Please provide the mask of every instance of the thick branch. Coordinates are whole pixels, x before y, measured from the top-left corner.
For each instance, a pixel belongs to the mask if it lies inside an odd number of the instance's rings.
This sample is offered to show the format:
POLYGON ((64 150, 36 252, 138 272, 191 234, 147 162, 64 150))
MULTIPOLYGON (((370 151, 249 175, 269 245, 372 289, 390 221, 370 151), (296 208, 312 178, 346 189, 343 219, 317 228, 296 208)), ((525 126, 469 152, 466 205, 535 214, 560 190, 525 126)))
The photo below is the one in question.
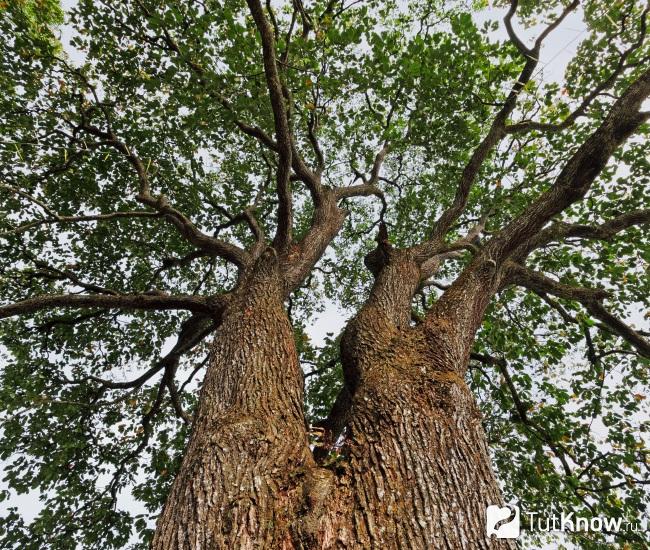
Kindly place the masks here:
MULTIPOLYGON (((308 189, 317 210, 321 207, 324 197, 324 190, 320 182, 320 175, 314 172, 306 165, 298 151, 289 127, 284 96, 286 88, 282 86, 275 58, 275 37, 269 35, 269 25, 258 2, 250 2, 257 15, 255 19, 262 38, 265 69, 276 124, 276 132, 280 129, 284 141, 275 141, 262 129, 244 122, 237 117, 229 100, 211 86, 209 76, 203 67, 192 61, 187 54, 182 53, 179 45, 166 28, 161 27, 164 35, 160 37, 168 50, 177 54, 181 61, 186 64, 197 77, 199 82, 233 117, 235 123, 242 132, 255 138, 267 148, 281 156, 280 167, 276 175, 280 204, 278 231, 274 240, 276 244, 285 239, 289 245, 291 228, 291 201, 289 181, 295 179, 303 182, 308 189), (296 176, 284 175, 283 157, 288 157, 296 176), (290 152, 286 147, 286 136, 290 141, 290 152)), ((151 18, 151 12, 147 7, 138 2, 145 15, 151 18)), ((285 50, 283 62, 287 62, 285 50)), ((259 235, 255 235, 260 243, 259 235)))
POLYGON ((292 239, 292 231, 293 219, 290 180, 292 161, 292 141, 282 84, 276 62, 276 49, 274 33, 273 29, 264 13, 261 3, 257 0, 246 0, 261 37, 264 69, 274 118, 275 132, 279 159, 276 177, 277 193, 279 202, 278 213, 278 225, 274 242, 279 251, 285 251, 292 239))
POLYGON ((617 148, 629 138, 650 115, 647 113, 640 113, 639 108, 650 93, 650 70, 646 70, 626 91, 615 103, 599 128, 587 139, 566 164, 551 188, 536 200, 520 215, 493 238, 486 247, 486 256, 498 264, 502 262, 521 244, 532 238, 550 219, 584 197, 617 148))
MULTIPOLYGON (((468 250, 473 253, 479 250, 477 246, 481 233, 485 230, 485 226, 489 217, 490 211, 480 218, 476 224, 467 232, 465 236, 446 246, 440 248, 436 254, 432 256, 421 264, 420 268, 422 283, 421 287, 430 286, 427 280, 434 275, 446 260, 462 257, 463 251, 468 250)), ((447 286, 442 290, 447 290, 447 286)), ((433 286, 441 287, 434 284, 433 286)))
POLYGON ((508 274, 507 281, 527 288, 537 293, 550 294, 568 300, 574 300, 583 303, 594 301, 600 301, 608 297, 608 291, 601 289, 596 289, 574 286, 558 282, 542 274, 533 271, 513 262, 509 262, 507 266, 508 274))
POLYGON ((588 312, 594 317, 598 319, 608 327, 613 332, 625 340, 639 352, 639 354, 650 360, 650 341, 643 337, 640 333, 606 310, 602 303, 594 301, 589 303, 584 304, 588 312))
POLYGON ((382 199, 384 196, 382 191, 375 185, 368 183, 362 183, 364 184, 354 185, 347 187, 338 187, 334 189, 334 192, 337 200, 354 197, 372 196, 376 196, 382 199))
POLYGON ((60 308, 93 308, 147 310, 170 310, 183 309, 209 315, 214 313, 217 301, 204 297, 188 295, 172 295, 160 293, 145 294, 95 295, 73 294, 45 295, 27 299, 6 305, 0 306, 0 319, 18 315, 31 314, 45 309, 60 308))
MULTIPOLYGON (((526 255, 519 253, 525 243, 534 237, 551 218, 584 197, 593 182, 603 169, 616 149, 649 117, 650 113, 640 113, 639 108, 650 92, 650 69, 635 81, 614 105, 599 128, 587 139, 567 163, 551 188, 540 196, 516 218, 492 238, 429 312, 426 317, 433 322, 441 316, 453 316, 456 324, 466 326, 468 334, 474 334, 479 325, 490 298, 503 282, 508 260, 513 258, 520 262, 526 255)), ((611 327, 639 349, 648 351, 634 334, 620 327, 611 327)), ((554 293, 546 288, 542 292, 554 293)))
POLYGON ((325 189, 319 205, 315 210, 310 227, 302 240, 293 244, 288 254, 284 257, 285 287, 288 292, 293 291, 309 273, 323 254, 329 244, 338 233, 345 219, 346 212, 338 207, 336 190, 325 189))

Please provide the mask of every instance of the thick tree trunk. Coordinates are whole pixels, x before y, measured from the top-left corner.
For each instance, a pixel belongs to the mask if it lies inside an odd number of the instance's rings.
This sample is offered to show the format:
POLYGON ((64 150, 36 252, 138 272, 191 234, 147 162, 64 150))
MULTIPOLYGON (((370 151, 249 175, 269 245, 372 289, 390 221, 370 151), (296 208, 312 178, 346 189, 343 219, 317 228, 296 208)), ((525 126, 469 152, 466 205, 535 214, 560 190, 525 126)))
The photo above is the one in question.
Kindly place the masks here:
POLYGON ((313 463, 308 444, 303 413, 303 379, 299 366, 291 327, 284 309, 282 286, 275 259, 265 254, 248 283, 244 282, 225 314, 213 345, 211 361, 203 383, 190 441, 179 472, 158 523, 152 547, 161 550, 179 549, 292 548, 290 525, 299 512, 298 505, 302 498, 298 491, 306 466, 313 463))
POLYGON ((338 457, 318 466, 309 450, 302 410, 302 383, 291 328, 283 308, 280 278, 272 261, 259 271, 226 313, 214 345, 213 356, 202 390, 189 447, 158 525, 153 544, 155 550, 260 548, 441 549, 513 548, 509 541, 488 541, 485 531, 485 506, 502 502, 491 467, 480 419, 473 397, 463 380, 466 356, 458 353, 468 338, 443 321, 409 327, 410 300, 420 279, 416 267, 408 262, 391 264, 379 274, 369 302, 348 326, 342 340, 342 356, 351 405, 347 410, 345 440, 338 457))
POLYGON ((419 271, 408 256, 389 263, 379 273, 369 301, 347 327, 342 339, 342 357, 347 384, 352 398, 347 420, 348 426, 344 448, 346 468, 338 499, 348 501, 350 524, 339 528, 341 546, 352 548, 461 549, 514 548, 512 541, 487 539, 485 524, 485 510, 488 505, 503 503, 492 469, 480 415, 473 396, 463 380, 468 357, 466 326, 454 324, 454 315, 444 308, 445 317, 431 318, 417 327, 410 326, 411 299, 419 282, 419 271))
POLYGON ((381 347, 374 361, 365 366, 360 385, 354 396, 347 443, 350 485, 353 502, 354 536, 360 548, 462 549, 512 548, 506 541, 488 541, 485 529, 485 508, 491 504, 500 504, 502 500, 491 466, 480 416, 472 395, 458 372, 441 363, 432 362, 420 351, 427 346, 415 335, 381 347))

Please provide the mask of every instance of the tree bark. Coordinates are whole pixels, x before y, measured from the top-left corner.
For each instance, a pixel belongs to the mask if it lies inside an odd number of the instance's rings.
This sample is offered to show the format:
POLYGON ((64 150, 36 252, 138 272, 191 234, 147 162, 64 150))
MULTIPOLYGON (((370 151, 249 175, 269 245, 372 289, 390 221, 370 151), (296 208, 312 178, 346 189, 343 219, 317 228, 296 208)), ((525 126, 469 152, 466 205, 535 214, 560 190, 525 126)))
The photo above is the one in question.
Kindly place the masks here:
POLYGON ((302 381, 291 328, 284 309, 281 277, 274 262, 266 259, 226 311, 214 344, 213 357, 202 388, 190 443, 157 528, 153 544, 155 550, 259 548, 350 549, 497 549, 514 548, 512 541, 486 539, 485 507, 503 502, 492 470, 478 407, 463 379, 468 353, 457 354, 471 338, 442 319, 415 327, 410 325, 410 303, 421 277, 418 269, 408 254, 392 259, 378 270, 370 299, 345 330, 342 340, 342 358, 349 397, 342 445, 319 466, 309 448, 302 408, 302 381))
POLYGON ((194 417, 191 438, 180 469, 157 526, 152 549, 175 549, 292 548, 290 524, 299 512, 299 490, 306 466, 312 464, 303 414, 303 380, 295 348, 292 329, 284 309, 282 283, 274 255, 266 252, 247 281, 242 284, 224 315, 213 344, 211 360, 201 389, 197 413, 194 417))
POLYGON ((463 380, 468 358, 463 351, 460 358, 456 352, 467 347, 467 335, 442 319, 410 327, 411 299, 420 280, 419 270, 408 254, 395 255, 381 270, 368 302, 346 328, 342 338, 342 357, 347 387, 352 396, 343 450, 345 467, 336 501, 347 501, 349 525, 338 525, 338 543, 321 547, 437 549, 496 549, 515 548, 511 540, 488 540, 485 527, 485 509, 489 504, 502 504, 502 497, 492 469, 480 414, 472 394, 463 380))

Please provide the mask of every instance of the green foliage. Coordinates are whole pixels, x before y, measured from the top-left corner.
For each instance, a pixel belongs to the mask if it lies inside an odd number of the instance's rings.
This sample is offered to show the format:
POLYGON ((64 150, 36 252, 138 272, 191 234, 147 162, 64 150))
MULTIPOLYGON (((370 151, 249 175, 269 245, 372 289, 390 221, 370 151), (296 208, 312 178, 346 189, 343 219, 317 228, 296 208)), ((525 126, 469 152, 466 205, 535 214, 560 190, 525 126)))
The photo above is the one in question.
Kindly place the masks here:
MULTIPOLYGON (((178 231, 159 217, 130 217, 80 223, 51 223, 53 211, 60 217, 141 211, 135 174, 124 155, 76 129, 82 122, 110 129, 142 158, 157 195, 163 195, 205 232, 245 246, 254 239, 245 224, 229 224, 229 217, 256 203, 259 223, 271 236, 277 223, 272 154, 237 126, 249 123, 272 135, 273 125, 256 30, 243 2, 142 1, 138 2, 80 0, 64 15, 55 0, 0 2, 0 102, 0 294, 6 303, 37 295, 79 291, 86 284, 120 293, 157 292, 216 295, 232 287, 237 273, 223 261, 202 256, 181 262, 193 249, 178 231)), ((186 313, 55 310, 1 322, 0 456, 5 469, 0 544, 3 548, 145 548, 185 446, 188 431, 167 395, 156 405, 161 372, 137 388, 105 388, 97 378, 119 382, 136 379, 170 351, 186 313), (11 500, 17 494, 41 499, 33 518, 23 518, 11 500)), ((327 11, 328 1, 309 2, 313 29, 303 34, 297 18, 283 76, 291 93, 296 145, 311 165, 316 163, 307 129, 312 122, 325 155, 324 184, 348 185, 371 170, 375 153, 387 139, 393 144, 379 181, 387 202, 386 218, 392 243, 402 246, 422 241, 436 216, 451 203, 462 170, 524 62, 493 21, 481 24, 473 10, 486 10, 486 3, 362 2, 340 12, 327 11)), ((639 359, 628 344, 604 330, 576 302, 559 304, 576 321, 569 323, 550 304, 523 290, 507 289, 494 298, 474 349, 503 359, 527 413, 524 423, 505 378, 496 365, 473 364, 467 379, 478 396, 499 477, 507 495, 528 510, 561 509, 638 521, 647 514, 648 494, 640 481, 648 469, 648 362, 639 359)), ((365 301, 372 278, 362 259, 374 246, 381 205, 375 198, 345 200, 349 213, 343 229, 305 285, 291 297, 296 340, 306 374, 306 412, 312 425, 325 417, 343 382, 336 338, 330 335, 319 349, 305 336, 310 323, 328 300, 351 314, 365 301)), ((462 236, 488 210, 488 232, 504 226, 551 184, 565 160, 601 120, 612 100, 603 94, 568 132, 543 135, 539 131, 507 139, 483 166, 464 213, 447 238, 462 236)), ((585 2, 585 32, 563 83, 545 82, 540 71, 523 90, 513 119, 560 123, 616 65, 619 53, 635 41, 641 2, 585 2), (629 11, 624 30, 618 22, 629 11)), ((647 231, 631 229, 610 240, 554 243, 531 256, 530 265, 564 282, 612 289, 611 311, 637 320, 648 309, 650 250, 647 231)), ((586 200, 565 213, 563 220, 592 225, 634 209, 649 207, 647 125, 599 178, 586 200)), ((202 343, 181 361, 177 374, 186 413, 193 410, 208 345, 202 343)), ((639 539, 571 536, 580 549, 645 548, 639 539)), ((552 19, 563 2, 519 2, 528 27, 552 19)), ((618 95, 643 68, 649 53, 647 44, 629 56, 630 68, 610 91, 618 95)), ((305 233, 313 211, 306 190, 296 183, 296 235, 305 233)), ((275 8, 279 57, 284 51, 292 17, 291 2, 275 8)), ((469 259, 468 254, 444 264, 437 276, 442 283, 452 281, 469 259)), ((421 314, 440 293, 432 286, 413 305, 421 314)), ((528 543, 532 549, 542 544, 533 533, 528 543)))

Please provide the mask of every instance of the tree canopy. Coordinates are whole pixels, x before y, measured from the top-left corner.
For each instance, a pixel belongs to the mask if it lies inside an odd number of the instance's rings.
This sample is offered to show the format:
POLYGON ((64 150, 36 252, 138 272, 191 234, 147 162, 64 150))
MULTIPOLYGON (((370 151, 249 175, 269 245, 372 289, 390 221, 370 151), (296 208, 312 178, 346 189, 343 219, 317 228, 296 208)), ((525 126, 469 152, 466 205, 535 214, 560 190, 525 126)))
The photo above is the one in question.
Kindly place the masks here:
MULTIPOLYGON (((332 303, 350 316, 366 301, 373 275, 363 261, 382 239, 399 248, 414 247, 429 259, 430 278, 422 284, 412 305, 415 324, 478 254, 488 250, 496 262, 509 251, 512 276, 492 299, 474 344, 468 379, 481 407, 496 470, 506 496, 529 511, 560 509, 636 522, 647 516, 649 471, 647 390, 649 359, 650 286, 648 105, 642 101, 649 83, 648 5, 642 1, 457 2, 328 0, 276 2, 134 0, 125 2, 80 0, 63 12, 55 0, 0 3, 0 155, 0 354, 0 396, 6 513, 0 524, 0 545, 6 548, 145 548, 183 452, 221 301, 237 283, 240 270, 271 244, 287 258, 290 314, 306 378, 307 412, 318 445, 318 427, 327 417, 342 383, 336 333, 319 347, 309 339, 310 322, 332 303), (579 45, 562 82, 546 81, 540 50, 570 16, 582 18, 579 45), (21 492, 40 496, 41 509, 27 519, 10 499, 21 492), (347 212, 333 222, 332 200, 347 212), (532 225, 540 225, 523 242, 517 241, 532 225)), ((624 532, 615 534, 577 533, 568 536, 579 548, 644 548, 644 533, 624 532)), ((526 541, 537 548, 542 534, 530 532, 526 541)))

